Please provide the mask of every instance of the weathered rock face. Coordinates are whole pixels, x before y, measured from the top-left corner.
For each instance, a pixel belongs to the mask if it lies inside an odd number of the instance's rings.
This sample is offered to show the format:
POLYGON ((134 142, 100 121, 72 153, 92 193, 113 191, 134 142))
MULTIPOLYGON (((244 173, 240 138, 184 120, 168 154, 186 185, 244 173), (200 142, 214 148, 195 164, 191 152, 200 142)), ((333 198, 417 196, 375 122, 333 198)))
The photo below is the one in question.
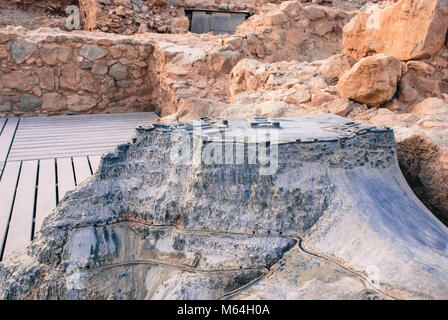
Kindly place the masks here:
POLYGON ((138 129, 131 144, 118 146, 116 152, 103 157, 98 174, 66 195, 53 214, 46 219, 40 232, 27 249, 9 257, 0 264, 0 297, 4 299, 148 299, 283 298, 311 298, 323 293, 329 298, 446 298, 448 294, 446 279, 448 230, 426 210, 407 188, 396 162, 394 138, 391 130, 353 123, 337 116, 317 115, 313 116, 277 119, 281 127, 250 128, 245 120, 229 119, 227 124, 216 119, 138 129))
POLYGON ((261 59, 266 62, 274 62, 284 60, 310 61, 327 58, 343 50, 341 38, 343 26, 354 14, 334 8, 312 4, 302 4, 291 0, 278 5, 266 5, 255 15, 251 17, 238 27, 235 35, 231 40, 227 40, 230 45, 234 44, 250 54, 248 58, 261 59))
POLYGON ((437 52, 444 45, 448 28, 448 3, 444 0, 401 0, 389 6, 382 5, 378 6, 370 5, 344 26, 343 41, 345 52, 357 59, 371 54, 380 53, 397 57, 401 60, 427 58, 437 52))
POLYGON ((402 138, 400 142, 397 146, 397 151, 400 158, 400 166, 407 180, 417 195, 434 214, 446 225, 448 225, 448 215, 446 211, 448 207, 448 186, 447 182, 448 176, 448 154, 447 145, 440 145, 440 142, 434 141, 433 137, 436 132, 429 136, 423 132, 414 131, 414 133, 402 138))
POLYGON ((282 101, 286 103, 306 108, 318 110, 325 110, 325 104, 338 98, 335 88, 325 82, 325 78, 319 73, 319 62, 311 63, 293 61, 289 62, 284 61, 279 63, 265 64, 259 62, 255 60, 243 59, 231 70, 228 89, 229 98, 230 102, 239 104, 250 103, 255 103, 269 101, 282 101))
POLYGON ((337 90, 341 97, 352 99, 355 101, 366 104, 373 107, 377 107, 389 100, 393 97, 397 89, 397 85, 402 75, 401 64, 400 60, 394 57, 382 54, 378 54, 370 57, 364 58, 357 62, 350 70, 343 74, 337 86, 337 90))

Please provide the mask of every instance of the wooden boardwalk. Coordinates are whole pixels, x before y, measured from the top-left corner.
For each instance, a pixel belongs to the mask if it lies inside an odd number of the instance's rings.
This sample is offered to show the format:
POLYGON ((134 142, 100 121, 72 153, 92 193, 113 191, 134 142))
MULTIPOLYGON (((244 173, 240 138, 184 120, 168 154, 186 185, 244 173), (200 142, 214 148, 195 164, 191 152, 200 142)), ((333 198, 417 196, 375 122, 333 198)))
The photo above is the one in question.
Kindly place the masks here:
POLYGON ((98 168, 101 155, 106 152, 113 151, 116 145, 129 141, 133 137, 137 125, 148 125, 158 117, 154 112, 106 115, 90 115, 60 116, 40 118, 0 118, 0 260, 16 250, 24 248, 40 229, 44 218, 52 211, 63 197, 67 191, 74 189, 77 185, 89 178, 98 168))

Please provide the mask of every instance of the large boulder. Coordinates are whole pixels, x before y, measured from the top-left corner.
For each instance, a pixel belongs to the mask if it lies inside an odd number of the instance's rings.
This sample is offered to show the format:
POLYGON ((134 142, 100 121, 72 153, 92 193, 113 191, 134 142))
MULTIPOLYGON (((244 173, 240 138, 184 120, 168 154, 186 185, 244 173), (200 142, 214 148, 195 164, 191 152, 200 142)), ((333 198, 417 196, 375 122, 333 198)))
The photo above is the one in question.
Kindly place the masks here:
POLYGON ((394 4, 386 7, 371 5, 352 19, 343 29, 343 45, 346 53, 357 59, 376 53, 383 53, 394 56, 402 60, 408 60, 429 57, 439 50, 445 42, 448 26, 448 1, 444 0, 400 0, 394 4))
POLYGON ((401 77, 402 72, 400 60, 394 57, 381 54, 363 58, 341 77, 337 86, 337 90, 341 97, 351 99, 357 102, 366 104, 372 107, 378 107, 392 98, 397 90, 397 84, 401 77))

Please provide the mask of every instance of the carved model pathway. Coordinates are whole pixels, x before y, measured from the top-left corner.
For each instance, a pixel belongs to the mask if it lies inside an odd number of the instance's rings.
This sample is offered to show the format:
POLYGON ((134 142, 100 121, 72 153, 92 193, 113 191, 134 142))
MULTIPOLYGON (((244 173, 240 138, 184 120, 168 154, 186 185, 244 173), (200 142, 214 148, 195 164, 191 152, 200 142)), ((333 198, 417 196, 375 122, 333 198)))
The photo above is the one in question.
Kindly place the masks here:
POLYGON ((82 115, 29 118, 0 118, 0 260, 14 251, 25 247, 39 230, 44 219, 64 196, 66 192, 73 189, 92 175, 98 167, 101 155, 108 151, 112 151, 118 144, 129 141, 132 137, 137 126, 152 123, 157 117, 156 113, 147 112, 143 113, 134 113, 102 115, 82 115))

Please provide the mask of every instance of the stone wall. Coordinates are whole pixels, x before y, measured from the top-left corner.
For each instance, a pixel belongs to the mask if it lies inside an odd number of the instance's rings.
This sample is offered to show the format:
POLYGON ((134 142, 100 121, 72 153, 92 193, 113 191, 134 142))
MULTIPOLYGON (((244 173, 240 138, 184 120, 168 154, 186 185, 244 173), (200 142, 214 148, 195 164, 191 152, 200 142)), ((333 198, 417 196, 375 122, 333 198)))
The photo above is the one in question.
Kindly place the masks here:
POLYGON ((110 32, 122 34, 131 34, 147 32, 168 33, 184 33, 189 31, 189 21, 184 10, 193 8, 202 9, 243 10, 248 10, 254 13, 258 12, 261 7, 268 3, 279 3, 283 0, 242 0, 240 1, 232 0, 124 0, 79 0, 82 20, 85 30, 100 30, 104 32, 110 32))
POLYGON ((1 32, 0 41, 0 116, 10 115, 23 116, 43 114, 125 112, 153 110, 152 95, 155 81, 148 62, 154 46, 143 39, 136 40, 121 36, 96 35, 62 32, 49 29, 42 29, 38 32, 27 32, 19 27, 17 28, 8 28, 1 32))
MULTIPOLYGON (((327 6, 323 6, 312 4, 303 4, 293 1, 288 1, 278 5, 270 4, 263 6, 258 14, 252 16, 237 28, 235 37, 244 39, 235 45, 241 47, 255 59, 261 59, 267 62, 272 62, 284 60, 312 61, 327 58, 339 52, 343 49, 341 38, 344 25, 351 19, 354 13, 327 6)), ((233 38, 227 41, 231 46, 237 39, 233 38)))

